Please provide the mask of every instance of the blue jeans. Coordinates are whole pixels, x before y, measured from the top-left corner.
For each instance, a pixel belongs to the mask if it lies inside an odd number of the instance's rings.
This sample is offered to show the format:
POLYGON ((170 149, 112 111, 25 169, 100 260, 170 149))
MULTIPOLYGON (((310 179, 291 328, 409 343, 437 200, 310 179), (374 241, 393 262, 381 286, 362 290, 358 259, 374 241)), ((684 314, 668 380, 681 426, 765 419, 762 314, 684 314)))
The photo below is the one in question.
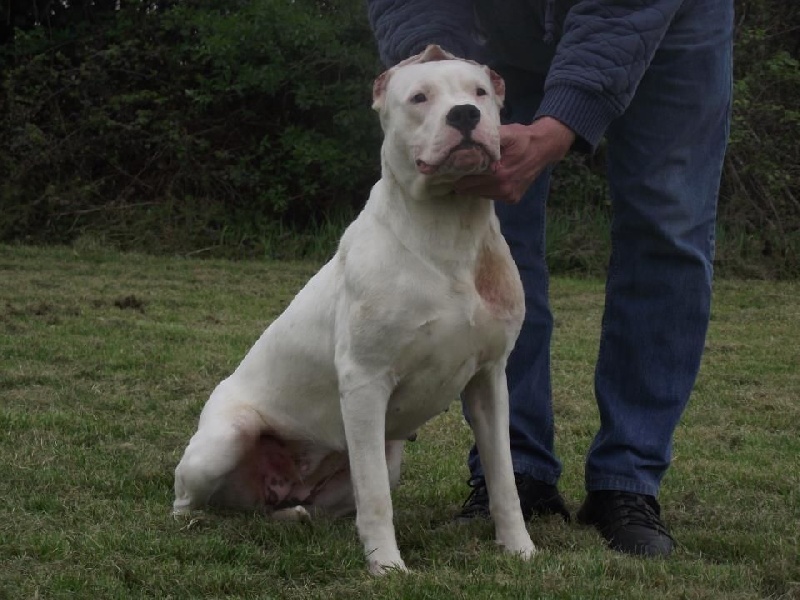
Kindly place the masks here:
MULTIPOLYGON (((710 313, 716 204, 730 121, 733 3, 728 0, 689 0, 676 16, 627 110, 607 129, 608 180, 612 201, 612 245, 599 352, 595 373, 595 393, 600 415, 600 427, 590 448, 585 467, 586 490, 619 490, 656 496, 670 462, 673 433, 687 403, 699 369, 710 313)), ((545 207, 550 175, 548 171, 537 179, 517 206, 496 205, 503 232, 520 271, 526 298, 526 315, 520 335, 507 367, 512 455, 515 471, 555 485, 562 467, 555 454, 550 369, 550 344, 553 322, 548 302, 548 275, 545 259, 545 207)), ((507 79, 509 121, 530 123, 541 96, 534 86, 520 84, 518 72, 507 79)), ((468 464, 473 477, 483 476, 476 448, 471 450, 468 464)))

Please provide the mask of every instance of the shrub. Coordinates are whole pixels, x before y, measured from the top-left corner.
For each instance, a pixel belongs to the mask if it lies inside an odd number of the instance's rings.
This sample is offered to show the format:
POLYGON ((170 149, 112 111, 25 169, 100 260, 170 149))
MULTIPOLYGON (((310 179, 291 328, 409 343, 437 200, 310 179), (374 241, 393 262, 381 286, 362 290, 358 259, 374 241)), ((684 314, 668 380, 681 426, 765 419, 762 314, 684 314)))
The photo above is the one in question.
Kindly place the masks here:
POLYGON ((763 273, 765 269, 748 267, 748 263, 761 263, 768 273, 780 275, 800 275, 800 114, 800 70, 799 53, 800 5, 772 0, 748 0, 737 3, 739 22, 736 33, 734 100, 733 121, 720 202, 720 219, 734 243, 723 260, 736 263, 749 274, 763 273))
MULTIPOLYGON (((379 126, 369 107, 371 81, 380 69, 362 0, 209 0, 134 2, 130 0, 78 0, 51 4, 48 13, 37 12, 35 0, 9 0, 11 20, 0 18, 0 241, 66 243, 86 234, 123 248, 191 252, 209 249, 237 255, 266 254, 276 256, 323 255, 332 249, 340 225, 361 205, 378 173, 379 126)), ((735 99, 731 139, 720 199, 719 261, 722 273, 783 277, 800 275, 800 81, 800 4, 775 0, 736 0, 735 99)), ((607 226, 610 212, 601 155, 589 161, 577 156, 557 170, 553 184, 551 257, 554 271, 601 272, 608 252, 607 226)))
POLYGON ((348 209, 362 202, 377 175, 378 122, 369 110, 371 80, 379 68, 361 4, 270 0, 209 1, 184 3, 157 12, 130 7, 89 27, 72 30, 68 44, 54 44, 42 27, 16 35, 17 64, 6 71, 2 91, 6 109, 0 125, 0 160, 2 212, 0 239, 65 242, 87 231, 96 231, 118 245, 167 250, 182 250, 220 244, 252 248, 281 221, 301 227, 324 214, 348 209))

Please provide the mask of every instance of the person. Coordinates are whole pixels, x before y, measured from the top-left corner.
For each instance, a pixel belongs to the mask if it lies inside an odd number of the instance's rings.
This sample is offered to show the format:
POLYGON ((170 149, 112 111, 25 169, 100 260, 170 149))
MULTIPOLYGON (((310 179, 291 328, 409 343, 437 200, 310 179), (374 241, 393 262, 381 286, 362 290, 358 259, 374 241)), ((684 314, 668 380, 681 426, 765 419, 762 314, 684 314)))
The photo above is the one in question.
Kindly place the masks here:
MULTIPOLYGON (((612 211, 612 240, 594 388, 601 421, 585 462, 585 499, 577 514, 578 522, 596 527, 611 548, 628 554, 661 557, 671 554, 675 544, 662 519, 657 494, 670 462, 673 433, 686 406, 698 371, 710 314, 716 205, 730 122, 733 3, 729 0, 504 0, 367 0, 368 15, 383 63, 388 67, 434 43, 458 56, 488 64, 506 80, 505 124, 501 128, 502 159, 492 173, 463 178, 457 189, 494 198, 501 227, 520 272, 526 299, 526 317, 507 367, 513 464, 524 515, 570 515, 556 486, 563 467, 555 455, 550 370, 550 341, 554 322, 548 304, 548 273, 544 257, 545 212, 551 169, 571 148, 592 152, 605 136, 612 211)), ((458 518, 488 517, 488 499, 478 453, 473 447, 468 458, 472 490, 458 518)))

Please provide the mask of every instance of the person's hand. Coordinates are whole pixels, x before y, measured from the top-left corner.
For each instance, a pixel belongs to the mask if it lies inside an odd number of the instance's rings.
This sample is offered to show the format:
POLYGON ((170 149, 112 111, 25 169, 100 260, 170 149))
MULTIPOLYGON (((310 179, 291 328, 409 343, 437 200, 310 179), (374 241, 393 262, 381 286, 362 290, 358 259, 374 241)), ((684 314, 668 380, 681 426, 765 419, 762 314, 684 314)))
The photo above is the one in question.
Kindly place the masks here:
POLYGON ((528 125, 512 124, 500 126, 501 144, 501 160, 495 164, 490 172, 484 174, 467 176, 456 182, 455 187, 457 193, 477 195, 512 204, 516 204, 533 181, 546 167, 562 159, 575 140, 575 133, 559 121, 551 117, 543 117, 528 125))

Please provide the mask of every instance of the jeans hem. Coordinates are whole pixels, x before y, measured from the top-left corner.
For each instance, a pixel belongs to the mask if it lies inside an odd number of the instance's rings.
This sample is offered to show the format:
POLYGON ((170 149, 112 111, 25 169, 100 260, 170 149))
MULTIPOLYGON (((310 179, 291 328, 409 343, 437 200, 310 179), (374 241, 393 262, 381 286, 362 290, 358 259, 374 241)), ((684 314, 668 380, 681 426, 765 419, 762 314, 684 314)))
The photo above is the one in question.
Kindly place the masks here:
POLYGON ((621 477, 598 477, 587 477, 585 482, 586 492, 601 491, 607 491, 611 490, 658 497, 659 487, 639 481, 621 477))
MULTIPOLYGON (((556 485, 560 477, 560 473, 547 468, 544 468, 533 464, 515 460, 512 462, 513 472, 517 475, 523 475, 528 476, 545 483, 549 485, 556 485)), ((471 480, 485 477, 482 468, 475 471, 471 476, 471 480)))

